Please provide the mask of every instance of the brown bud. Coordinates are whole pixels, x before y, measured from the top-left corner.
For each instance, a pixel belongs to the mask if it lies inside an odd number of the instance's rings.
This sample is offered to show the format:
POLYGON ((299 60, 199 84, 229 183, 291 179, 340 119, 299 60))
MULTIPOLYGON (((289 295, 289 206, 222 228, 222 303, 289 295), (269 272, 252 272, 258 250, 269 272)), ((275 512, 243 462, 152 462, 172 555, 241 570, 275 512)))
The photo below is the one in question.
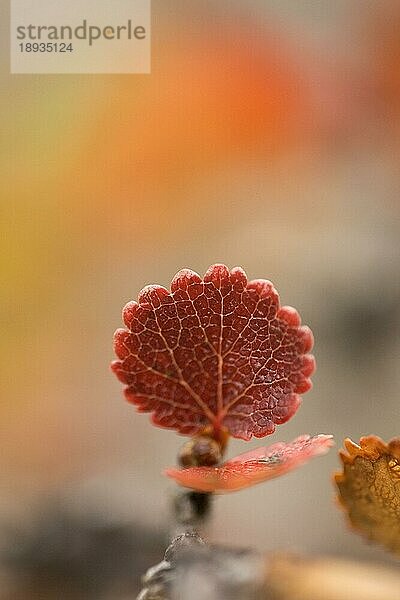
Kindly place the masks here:
POLYGON ((179 452, 178 458, 180 465, 184 467, 197 466, 212 466, 217 464, 221 461, 222 455, 220 445, 212 438, 205 436, 198 436, 185 443, 181 448, 179 452))

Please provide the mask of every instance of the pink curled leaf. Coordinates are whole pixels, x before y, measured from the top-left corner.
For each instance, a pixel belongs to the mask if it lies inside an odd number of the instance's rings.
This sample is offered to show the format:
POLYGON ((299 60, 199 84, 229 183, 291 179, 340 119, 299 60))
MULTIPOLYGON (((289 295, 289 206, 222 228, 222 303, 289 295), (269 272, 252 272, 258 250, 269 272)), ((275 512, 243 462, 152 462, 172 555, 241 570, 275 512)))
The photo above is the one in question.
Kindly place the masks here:
POLYGON ((314 436, 304 435, 289 443, 280 442, 267 447, 262 447, 240 455, 226 462, 220 466, 212 467, 191 467, 182 469, 170 468, 166 470, 165 474, 182 486, 201 492, 208 492, 223 493, 237 491, 285 474, 309 461, 313 457, 326 453, 333 444, 333 439, 331 435, 321 435, 314 436))

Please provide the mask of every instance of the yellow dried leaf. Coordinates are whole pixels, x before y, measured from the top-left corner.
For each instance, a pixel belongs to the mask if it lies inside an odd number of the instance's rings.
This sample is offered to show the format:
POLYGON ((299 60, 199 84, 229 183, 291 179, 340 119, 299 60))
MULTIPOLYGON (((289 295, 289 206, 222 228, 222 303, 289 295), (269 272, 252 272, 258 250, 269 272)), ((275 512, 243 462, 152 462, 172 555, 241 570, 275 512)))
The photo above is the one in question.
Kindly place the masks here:
POLYGON ((340 502, 347 512, 352 525, 370 540, 383 545, 388 549, 400 556, 400 438, 396 438, 385 444, 379 437, 372 435, 360 439, 359 446, 347 438, 344 443, 346 449, 339 452, 343 465, 343 472, 335 474, 335 479, 339 492, 339 498, 340 502))

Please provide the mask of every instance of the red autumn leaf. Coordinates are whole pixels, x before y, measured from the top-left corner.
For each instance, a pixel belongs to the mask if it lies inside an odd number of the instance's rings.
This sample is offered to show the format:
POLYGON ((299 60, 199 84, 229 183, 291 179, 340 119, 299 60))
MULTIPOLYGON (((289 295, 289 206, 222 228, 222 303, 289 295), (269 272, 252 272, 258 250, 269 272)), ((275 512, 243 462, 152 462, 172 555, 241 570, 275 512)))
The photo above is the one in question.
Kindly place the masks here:
POLYGON ((300 403, 299 394, 306 392, 311 386, 310 376, 315 368, 314 358, 309 353, 313 344, 312 332, 308 327, 300 326, 300 318, 296 310, 290 307, 280 307, 278 294, 270 281, 260 279, 248 282, 243 270, 235 267, 231 272, 225 265, 214 265, 209 268, 202 281, 199 275, 188 269, 179 271, 171 283, 171 291, 156 285, 147 286, 139 294, 138 302, 128 302, 123 311, 123 318, 127 329, 118 329, 115 334, 115 351, 119 359, 111 365, 120 380, 127 385, 124 395, 143 412, 151 412, 153 422, 159 426, 175 429, 182 434, 193 435, 211 426, 216 437, 224 430, 235 437, 247 440, 252 436, 261 437, 273 433, 276 425, 284 423, 294 415, 300 403))
POLYGON ((280 442, 268 447, 262 447, 238 456, 217 467, 192 467, 181 469, 173 468, 167 469, 165 473, 181 485, 202 492, 215 492, 220 493, 240 490, 284 474, 300 466, 315 456, 326 453, 333 444, 332 435, 319 435, 312 437, 304 435, 289 443, 280 442))

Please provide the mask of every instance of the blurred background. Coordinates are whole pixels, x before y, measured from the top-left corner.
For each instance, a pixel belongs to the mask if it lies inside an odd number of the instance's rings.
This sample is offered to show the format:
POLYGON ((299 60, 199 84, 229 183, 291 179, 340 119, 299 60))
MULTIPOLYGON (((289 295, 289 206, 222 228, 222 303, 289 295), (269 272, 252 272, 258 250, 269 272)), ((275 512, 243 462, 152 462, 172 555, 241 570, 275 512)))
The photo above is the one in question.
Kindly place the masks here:
MULTIPOLYGON (((339 447, 344 437, 374 433, 386 439, 400 434, 399 304, 400 230, 400 4, 394 0, 368 1, 208 0, 152 1, 152 75, 9 75, 8 2, 2 2, 0 94, 1 167, 1 394, 0 593, 2 599, 60 598, 114 600, 132 597, 144 569, 161 559, 167 538, 174 485, 160 474, 164 467, 174 464, 182 439, 174 432, 158 429, 123 400, 121 386, 109 370, 113 331, 121 325, 121 309, 146 283, 168 284, 177 270, 187 266, 202 274, 212 262, 243 266, 250 278, 268 277, 277 285, 283 303, 294 305, 314 331, 318 371, 296 417, 277 431, 273 440, 289 440, 301 433, 333 433, 339 447)), ((339 464, 334 452, 283 478, 215 501, 207 539, 230 545, 334 555, 391 563, 391 558, 350 532, 335 503, 331 475, 339 464)), ((229 456, 258 444, 236 441, 230 445, 229 456)))

